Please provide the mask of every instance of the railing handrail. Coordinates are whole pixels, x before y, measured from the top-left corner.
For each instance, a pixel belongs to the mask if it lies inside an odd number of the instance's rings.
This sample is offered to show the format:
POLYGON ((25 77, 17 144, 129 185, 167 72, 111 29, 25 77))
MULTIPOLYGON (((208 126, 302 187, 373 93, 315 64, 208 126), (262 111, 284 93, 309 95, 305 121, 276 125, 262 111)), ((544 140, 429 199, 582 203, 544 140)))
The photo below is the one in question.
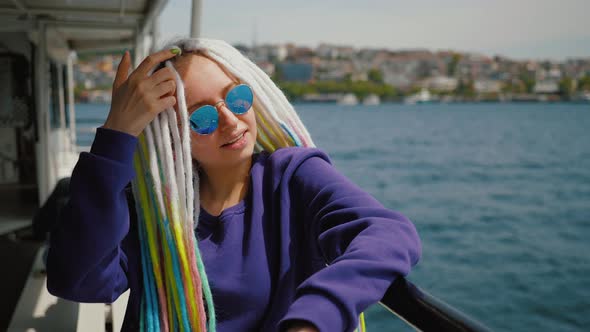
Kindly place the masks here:
POLYGON ((398 277, 391 285, 380 302, 383 306, 408 324, 420 331, 438 331, 442 332, 449 331, 462 331, 487 332, 491 330, 486 326, 447 304, 431 295, 423 291, 402 277, 398 277))

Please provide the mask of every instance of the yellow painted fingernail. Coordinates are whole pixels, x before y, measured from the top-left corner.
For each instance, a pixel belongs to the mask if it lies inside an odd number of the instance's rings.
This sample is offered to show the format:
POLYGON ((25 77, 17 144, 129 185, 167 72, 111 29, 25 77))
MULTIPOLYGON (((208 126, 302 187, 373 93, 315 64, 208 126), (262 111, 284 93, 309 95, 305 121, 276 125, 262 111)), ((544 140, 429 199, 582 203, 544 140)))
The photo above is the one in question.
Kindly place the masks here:
POLYGON ((170 51, 172 54, 179 55, 181 54, 181 49, 177 47, 174 47, 170 49, 170 51))

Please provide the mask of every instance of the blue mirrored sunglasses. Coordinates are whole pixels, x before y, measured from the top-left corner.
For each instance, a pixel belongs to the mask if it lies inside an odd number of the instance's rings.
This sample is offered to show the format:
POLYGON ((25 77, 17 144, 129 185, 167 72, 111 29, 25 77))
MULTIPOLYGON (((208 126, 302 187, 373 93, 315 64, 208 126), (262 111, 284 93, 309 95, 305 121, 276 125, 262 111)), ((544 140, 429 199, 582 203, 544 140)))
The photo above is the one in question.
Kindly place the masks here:
MULTIPOLYGON (((219 117, 217 107, 212 105, 205 105, 200 107, 190 115, 189 121, 192 130, 201 135, 207 135, 212 133, 217 129, 219 117)), ((249 111, 253 102, 253 93, 251 88, 245 84, 241 84, 232 88, 227 94, 224 101, 227 108, 233 113, 237 115, 243 114, 249 111)))

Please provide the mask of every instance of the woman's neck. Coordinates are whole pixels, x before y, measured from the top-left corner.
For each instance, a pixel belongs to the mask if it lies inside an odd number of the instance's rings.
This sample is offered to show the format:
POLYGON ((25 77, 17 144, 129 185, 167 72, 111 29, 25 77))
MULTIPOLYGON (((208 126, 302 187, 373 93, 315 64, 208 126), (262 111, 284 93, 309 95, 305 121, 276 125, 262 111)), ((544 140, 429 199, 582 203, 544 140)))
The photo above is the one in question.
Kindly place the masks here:
POLYGON ((225 209, 235 205, 244 199, 248 190, 250 169, 252 164, 251 158, 246 161, 235 166, 221 167, 217 166, 209 167, 202 165, 202 174, 200 186, 200 202, 202 207, 210 214, 216 216, 220 214, 225 209))

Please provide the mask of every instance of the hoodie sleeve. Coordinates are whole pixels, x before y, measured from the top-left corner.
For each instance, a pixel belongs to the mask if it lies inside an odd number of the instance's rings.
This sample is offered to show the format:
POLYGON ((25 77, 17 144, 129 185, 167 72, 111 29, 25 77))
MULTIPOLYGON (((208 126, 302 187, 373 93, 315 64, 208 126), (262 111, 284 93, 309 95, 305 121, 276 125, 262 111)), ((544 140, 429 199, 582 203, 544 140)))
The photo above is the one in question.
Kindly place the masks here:
POLYGON ((328 266, 311 275, 297 288, 295 300, 279 325, 281 331, 290 324, 297 321, 305 321, 313 323, 321 332, 330 331, 353 331, 358 325, 358 316, 368 307, 380 300, 391 283, 399 276, 405 276, 418 261, 421 254, 421 243, 415 227, 408 219, 401 214, 385 208, 374 198, 354 184, 334 168, 329 162, 327 156, 322 157, 317 156, 304 160, 294 174, 291 185, 295 194, 302 198, 306 211, 305 233, 324 257, 328 266))
POLYGON ((47 264, 47 286, 50 293, 63 298, 79 302, 99 302, 110 303, 114 301, 128 288, 127 273, 127 258, 121 247, 121 243, 129 231, 129 209, 124 187, 134 178, 133 155, 138 141, 136 137, 120 132, 102 128, 98 128, 90 153, 82 152, 71 176, 69 201, 62 211, 56 226, 51 233, 47 264))

